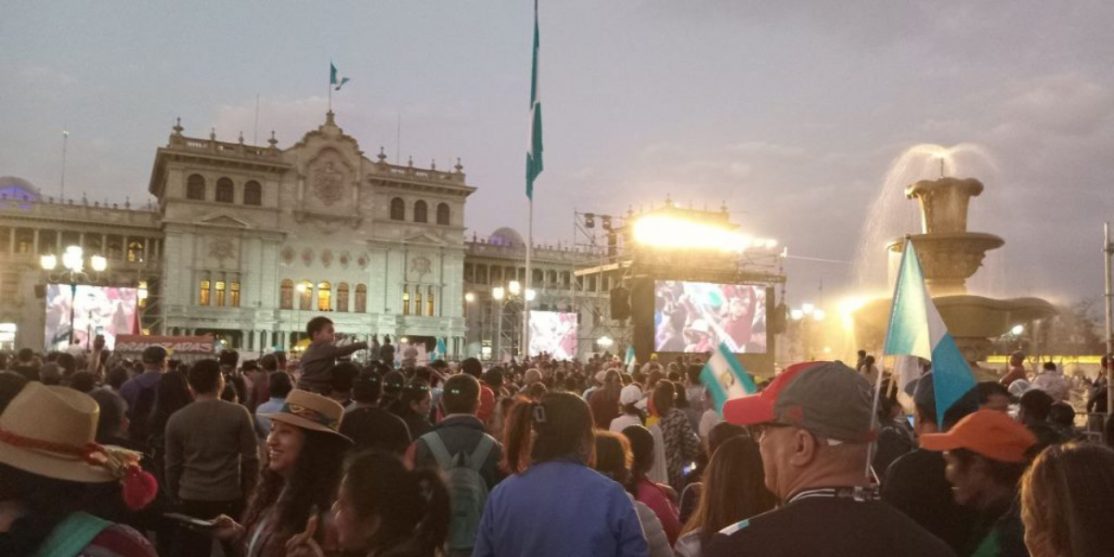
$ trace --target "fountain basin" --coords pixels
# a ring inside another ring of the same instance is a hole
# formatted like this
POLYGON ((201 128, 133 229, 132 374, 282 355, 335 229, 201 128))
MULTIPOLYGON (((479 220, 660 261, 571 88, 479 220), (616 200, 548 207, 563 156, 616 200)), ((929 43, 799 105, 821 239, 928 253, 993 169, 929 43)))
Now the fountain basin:
MULTIPOLYGON (((933 300, 947 328, 968 361, 972 363, 984 360, 991 350, 992 340, 1005 334, 1015 325, 1043 319, 1055 315, 1058 311, 1048 302, 1039 298, 1027 297, 1008 299, 994 299, 976 295, 963 294, 955 295, 934 296, 933 300)), ((882 347, 889 320, 892 298, 885 297, 872 300, 853 313, 856 343, 862 347, 882 347)))
MULTIPOLYGON (((937 295, 963 294, 966 290, 965 285, 966 279, 973 275, 981 266, 987 251, 1001 247, 1004 243, 1004 239, 992 234, 973 232, 934 232, 936 233, 910 235, 909 239, 913 242, 930 292, 937 295)), ((903 251, 905 238, 893 240, 887 247, 889 251, 899 253, 903 251)))

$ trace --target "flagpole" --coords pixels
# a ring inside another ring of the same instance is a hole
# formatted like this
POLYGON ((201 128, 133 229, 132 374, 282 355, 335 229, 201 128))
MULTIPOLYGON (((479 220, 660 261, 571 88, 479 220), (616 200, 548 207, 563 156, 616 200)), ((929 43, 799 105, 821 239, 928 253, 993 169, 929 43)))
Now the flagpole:
POLYGON ((522 353, 524 359, 529 357, 529 322, 530 306, 531 302, 529 292, 531 291, 532 275, 533 228, 533 199, 530 195, 528 205, 529 218, 528 231, 528 236, 526 250, 526 265, 525 290, 523 291, 524 307, 522 329, 522 353))
MULTIPOLYGON (((879 426, 878 409, 883 372, 880 368, 875 382, 872 400, 871 422, 870 431, 875 432, 879 426)), ((864 476, 867 480, 872 479, 871 472, 872 466, 872 462, 877 446, 877 437, 870 442, 868 449, 868 456, 865 467, 864 476)), ((905 240, 905 244, 902 251, 902 261, 899 269, 904 269, 904 258, 908 256, 911 239, 907 234, 905 240)), ((900 281, 895 281, 894 291, 891 300, 896 300, 897 296, 897 290, 900 286, 900 281)), ((893 318, 892 314, 893 309, 891 308, 890 322, 893 318)), ((891 382, 894 380, 891 373, 891 382)))

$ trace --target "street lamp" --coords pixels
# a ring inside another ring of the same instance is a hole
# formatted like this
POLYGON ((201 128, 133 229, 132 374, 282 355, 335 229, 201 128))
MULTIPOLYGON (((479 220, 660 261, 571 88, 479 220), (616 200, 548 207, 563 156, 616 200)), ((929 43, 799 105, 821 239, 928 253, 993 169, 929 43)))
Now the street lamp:
POLYGON ((612 347, 614 343, 613 339, 605 335, 597 339, 597 345, 601 348, 606 352, 612 347))
POLYGON ((826 314, 824 310, 809 302, 805 302, 798 308, 794 308, 790 310, 790 317, 793 321, 802 322, 801 330, 803 338, 801 344, 805 353, 805 358, 809 357, 808 353, 810 349, 809 343, 810 337, 809 323, 813 321, 818 322, 822 322, 826 318, 826 314))
POLYGON ((492 299, 497 302, 496 306, 498 309, 498 317, 496 321, 496 333, 495 354, 501 354, 502 342, 502 325, 505 315, 505 308, 507 304, 518 299, 524 298, 526 302, 531 302, 536 299, 537 294, 534 289, 526 289, 524 293, 520 282, 516 280, 512 280, 507 283, 506 287, 502 286, 496 286, 492 288, 492 299))
MULTIPOLYGON (((83 247, 77 245, 71 245, 66 247, 60 259, 64 270, 54 273, 59 263, 59 257, 53 254, 48 254, 40 256, 40 266, 48 275, 49 281, 69 284, 71 293, 68 343, 73 346, 75 338, 75 318, 76 292, 78 284, 92 282, 91 278, 85 271, 85 259, 83 247)), ((107 259, 100 255, 94 255, 89 258, 89 265, 93 272, 100 274, 107 269, 107 259)))

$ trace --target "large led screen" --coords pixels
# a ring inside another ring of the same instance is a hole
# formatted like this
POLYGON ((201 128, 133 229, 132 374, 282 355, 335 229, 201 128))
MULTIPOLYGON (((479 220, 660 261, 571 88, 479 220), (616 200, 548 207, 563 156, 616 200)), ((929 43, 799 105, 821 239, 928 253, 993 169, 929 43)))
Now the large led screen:
POLYGON ((104 335, 107 348, 114 349, 116 335, 134 334, 137 328, 137 288, 131 288, 78 285, 76 289, 76 301, 71 298, 71 287, 67 284, 48 284, 46 292, 45 339, 48 349, 65 349, 68 345, 71 326, 71 307, 73 319, 74 344, 84 347, 90 346, 90 339, 99 334, 104 335))
POLYGON ((539 311, 531 310, 529 320, 530 333, 529 356, 535 356, 546 353, 559 360, 572 359, 576 358, 578 342, 577 335, 578 328, 577 313, 549 311, 539 311))
POLYGON ((706 353, 715 349, 722 340, 735 353, 765 353, 767 349, 766 312, 766 292, 764 286, 675 281, 657 281, 655 285, 654 346, 656 352, 706 353))

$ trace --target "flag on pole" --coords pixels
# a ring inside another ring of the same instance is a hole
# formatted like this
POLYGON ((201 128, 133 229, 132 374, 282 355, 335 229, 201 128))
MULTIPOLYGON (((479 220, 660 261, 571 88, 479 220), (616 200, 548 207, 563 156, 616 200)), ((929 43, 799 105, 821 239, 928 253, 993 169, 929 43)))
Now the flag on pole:
POLYGON ((340 76, 336 67, 331 61, 330 64, 330 85, 333 86, 334 90, 339 91, 343 85, 349 81, 349 78, 340 76))
POLYGON ((537 0, 535 0, 532 69, 530 107, 531 120, 530 141, 526 159, 526 196, 532 200, 535 179, 539 176, 543 169, 542 146, 542 110, 538 87, 538 71, 540 42, 539 34, 537 0))
POLYGON ((945 412, 977 384, 970 368, 944 323, 925 286, 923 271, 912 242, 906 240, 894 293, 888 330, 885 342, 884 353, 890 355, 914 356, 931 361, 938 423, 942 428, 945 412))
POLYGON ((624 367, 628 367, 635 362, 636 356, 635 350, 633 345, 628 345, 625 355, 624 363, 624 367))
POLYGON ((445 340, 443 337, 439 337, 436 342, 436 346, 430 358, 431 361, 438 359, 444 359, 447 355, 447 348, 445 340))
POLYGON ((712 354, 702 370, 700 376, 701 381, 709 390, 712 396, 716 411, 722 415, 723 404, 728 400, 756 393, 758 389, 753 380, 729 348, 726 343, 721 342, 712 354))

